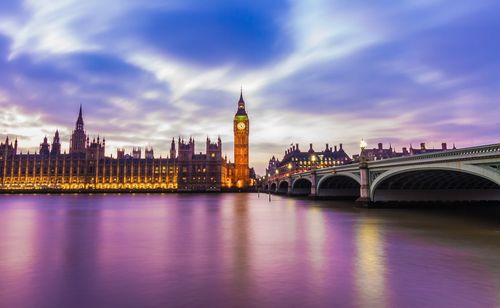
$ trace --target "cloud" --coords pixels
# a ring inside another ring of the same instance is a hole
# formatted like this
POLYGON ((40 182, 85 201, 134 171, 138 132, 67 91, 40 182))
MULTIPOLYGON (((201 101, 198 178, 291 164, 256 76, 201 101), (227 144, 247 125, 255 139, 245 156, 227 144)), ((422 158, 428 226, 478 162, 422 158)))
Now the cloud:
POLYGON ((441 141, 456 142, 458 146, 498 142, 500 88, 497 80, 500 67, 500 46, 497 42, 499 4, 484 0, 473 2, 444 0, 432 1, 336 1, 322 0, 300 1, 204 1, 184 0, 124 1, 31 0, 27 1, 1 1, 0 9, 0 134, 26 136, 20 147, 36 148, 45 134, 51 135, 57 127, 66 143, 73 127, 79 103, 83 103, 86 127, 91 135, 107 136, 108 153, 114 153, 117 146, 153 145, 157 155, 167 155, 171 137, 191 135, 203 144, 206 135, 223 138, 225 152, 232 158, 232 119, 242 84, 251 121, 251 162, 262 173, 269 157, 281 154, 290 143, 300 143, 303 147, 312 142, 317 147, 342 142, 349 153, 356 153, 359 138, 365 138, 371 145, 381 141, 398 147, 423 142, 438 146, 441 141))
POLYGON ((248 5, 241 2, 222 1, 215 4, 205 5, 198 2, 185 4, 176 10, 169 6, 165 8, 141 9, 128 12, 119 22, 118 31, 124 31, 132 35, 147 48, 153 49, 179 60, 205 67, 214 67, 228 63, 242 67, 253 68, 273 61, 291 51, 291 42, 279 23, 279 14, 287 15, 287 4, 283 1, 274 1, 270 2, 256 1, 248 5))
MULTIPOLYGON (((110 54, 94 53, 89 52, 64 54, 40 58, 33 55, 23 54, 6 61, 9 45, 8 40, 0 38, 0 49, 4 60, 0 63, 3 69, 0 81, 1 104, 7 107, 14 105, 18 107, 9 114, 16 113, 30 117, 37 113, 35 124, 44 129, 51 127, 50 131, 45 131, 45 134, 52 135, 55 128, 60 127, 62 138, 69 135, 75 121, 78 104, 83 103, 86 125, 92 134, 111 134, 115 131, 124 133, 139 129, 144 135, 138 134, 143 139, 164 128, 159 122, 175 115, 176 107, 168 106, 169 86, 164 82, 158 82, 153 75, 110 54), (154 97, 144 98, 145 93, 156 93, 154 97)), ((11 121, 6 118, 1 125, 12 134, 22 132, 26 123, 22 121, 11 121)), ((37 144, 41 137, 34 131, 31 141, 32 144, 37 144)))
POLYGON ((17 0, 2 0, 0 3, 0 16, 9 16, 13 14, 15 14, 23 10, 22 2, 17 0))

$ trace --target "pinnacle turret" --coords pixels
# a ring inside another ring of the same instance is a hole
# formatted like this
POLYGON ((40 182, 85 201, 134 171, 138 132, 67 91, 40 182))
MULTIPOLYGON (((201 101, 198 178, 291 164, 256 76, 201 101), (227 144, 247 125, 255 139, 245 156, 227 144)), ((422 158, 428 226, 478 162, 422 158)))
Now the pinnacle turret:
POLYGON ((83 130, 84 123, 83 119, 82 110, 82 106, 80 103, 79 113, 78 118, 76 122, 76 129, 79 130, 83 130))
POLYGON ((246 116, 247 114, 245 108, 245 103, 242 92, 242 88, 240 91, 240 97, 238 103, 238 107, 236 115, 239 116, 246 116))

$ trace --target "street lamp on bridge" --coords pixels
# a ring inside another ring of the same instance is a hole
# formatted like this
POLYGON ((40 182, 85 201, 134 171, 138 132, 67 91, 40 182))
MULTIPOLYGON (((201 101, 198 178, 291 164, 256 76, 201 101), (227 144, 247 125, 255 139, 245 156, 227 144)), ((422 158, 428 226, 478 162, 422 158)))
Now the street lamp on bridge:
POLYGON ((314 154, 310 156, 311 169, 315 169, 316 167, 316 161, 317 159, 316 154, 315 156, 314 154))
POLYGON ((366 161, 366 159, 365 154, 366 156, 365 150, 367 147, 367 142, 363 139, 361 139, 360 144, 360 148, 361 150, 359 158, 360 163, 365 163, 366 161))
POLYGON ((367 145, 366 141, 363 140, 365 139, 361 139, 360 144, 361 152, 362 152, 366 149, 367 145))
POLYGON ((366 203, 367 205, 370 200, 369 189, 368 166, 365 155, 366 155, 365 150, 367 146, 367 143, 366 143, 363 138, 360 142, 360 148, 361 150, 359 163, 360 175, 360 197, 356 200, 362 202, 366 203))

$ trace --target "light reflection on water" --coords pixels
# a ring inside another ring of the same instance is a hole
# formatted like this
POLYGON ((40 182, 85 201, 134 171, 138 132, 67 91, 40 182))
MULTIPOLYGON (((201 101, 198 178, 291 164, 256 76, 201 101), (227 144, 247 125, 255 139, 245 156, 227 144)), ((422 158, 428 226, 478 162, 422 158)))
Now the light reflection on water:
POLYGON ((297 307, 338 306, 367 307, 500 307, 500 225, 406 210, 372 210, 352 208, 350 203, 309 201, 275 197, 269 204, 267 196, 251 194, 208 194, 204 195, 126 195, 0 196, 0 307, 141 307, 162 306, 297 307))
POLYGON ((364 221, 358 223, 356 234, 357 257, 356 260, 356 280, 358 291, 360 305, 364 307, 372 307, 377 306, 382 307, 386 307, 385 295, 386 288, 385 279, 385 272, 386 264, 384 238, 379 224, 367 217, 364 221))

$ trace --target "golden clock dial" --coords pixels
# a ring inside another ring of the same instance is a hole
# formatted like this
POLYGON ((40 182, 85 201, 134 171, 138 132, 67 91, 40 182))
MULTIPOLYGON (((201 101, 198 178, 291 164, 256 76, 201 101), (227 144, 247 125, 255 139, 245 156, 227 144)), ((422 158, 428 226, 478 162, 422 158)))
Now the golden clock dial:
POLYGON ((244 124, 246 123, 240 122, 237 124, 237 128, 240 130, 241 130, 245 129, 246 125, 244 124))

